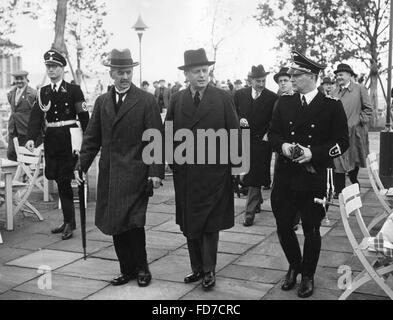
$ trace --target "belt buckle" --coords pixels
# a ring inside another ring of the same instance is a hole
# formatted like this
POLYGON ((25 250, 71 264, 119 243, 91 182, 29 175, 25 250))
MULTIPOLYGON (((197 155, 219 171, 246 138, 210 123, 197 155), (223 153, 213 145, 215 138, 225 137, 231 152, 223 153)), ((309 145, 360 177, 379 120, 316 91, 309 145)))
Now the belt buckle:
POLYGON ((60 127, 63 127, 64 125, 64 121, 60 121, 60 127))

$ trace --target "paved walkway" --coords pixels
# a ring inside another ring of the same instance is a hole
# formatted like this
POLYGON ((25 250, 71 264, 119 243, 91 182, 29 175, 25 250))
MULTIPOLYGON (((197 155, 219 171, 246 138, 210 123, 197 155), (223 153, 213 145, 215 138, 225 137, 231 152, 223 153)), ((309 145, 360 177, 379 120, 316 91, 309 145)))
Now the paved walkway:
MULTIPOLYGON (((254 227, 242 227, 242 214, 245 203, 245 198, 235 200, 236 210, 236 225, 231 229, 220 233, 220 238, 217 271, 217 281, 215 289, 209 292, 204 292, 199 284, 183 284, 183 278, 190 271, 189 260, 185 240, 174 220, 174 194, 172 181, 169 177, 165 182, 164 187, 158 190, 150 202, 147 215, 147 252, 153 279, 151 285, 145 288, 138 287, 135 281, 120 287, 112 286, 107 282, 119 273, 119 267, 114 250, 111 237, 103 235, 94 225, 94 202, 89 202, 87 213, 87 236, 88 258, 85 262, 82 257, 80 228, 76 230, 74 238, 67 241, 61 241, 60 236, 50 234, 49 230, 60 223, 61 211, 56 209, 57 202, 41 203, 40 195, 35 194, 34 202, 41 210, 45 220, 39 223, 33 216, 25 218, 21 215, 15 216, 15 230, 10 233, 1 228, 4 243, 0 247, 0 299, 6 300, 13 299, 123 299, 140 300, 144 299, 161 300, 217 300, 286 300, 297 299, 296 290, 285 292, 280 289, 280 282, 288 267, 286 260, 278 242, 274 218, 270 207, 270 192, 264 192, 263 211, 256 216, 254 227), (43 276, 48 267, 52 271, 43 276)), ((342 225, 338 208, 330 208, 329 213, 330 224, 325 221, 321 230, 323 236, 322 249, 315 281, 316 290, 310 300, 336 300, 342 292, 337 285, 339 276, 338 269, 341 265, 349 265, 355 274, 361 270, 360 264, 353 255, 342 225)), ((381 209, 369 184, 366 172, 363 168, 359 174, 365 209, 366 223, 381 209)), ((374 284, 370 283, 351 295, 350 299, 365 300, 387 299, 386 295, 374 284)), ((378 134, 370 134, 371 151, 379 151, 378 134)), ((304 242, 301 229, 298 233, 301 244, 304 242)))

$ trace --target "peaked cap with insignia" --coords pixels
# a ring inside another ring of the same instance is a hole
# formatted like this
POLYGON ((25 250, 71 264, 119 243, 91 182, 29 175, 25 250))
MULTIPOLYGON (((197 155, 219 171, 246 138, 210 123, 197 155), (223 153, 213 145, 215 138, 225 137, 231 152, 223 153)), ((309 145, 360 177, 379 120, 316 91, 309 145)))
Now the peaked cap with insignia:
POLYGON ((300 74, 307 73, 318 75, 320 71, 326 68, 326 66, 313 61, 308 58, 296 50, 292 52, 293 59, 292 57, 293 61, 288 72, 289 74, 294 75, 300 74))
POLYGON ((56 64, 61 66, 64 67, 68 64, 67 63, 65 58, 59 51, 52 49, 48 51, 44 54, 45 65, 56 64))

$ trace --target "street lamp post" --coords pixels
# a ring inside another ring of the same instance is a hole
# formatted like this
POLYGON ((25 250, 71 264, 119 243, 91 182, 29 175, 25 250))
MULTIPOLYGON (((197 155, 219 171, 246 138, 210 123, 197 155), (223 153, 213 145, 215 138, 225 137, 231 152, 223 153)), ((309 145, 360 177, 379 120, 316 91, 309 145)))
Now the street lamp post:
POLYGON ((142 87, 142 44, 142 37, 144 32, 148 27, 143 21, 141 17, 141 15, 140 14, 137 21, 132 28, 137 32, 139 40, 139 53, 140 73, 140 87, 142 87))
POLYGON ((391 187, 393 184, 393 132, 391 122, 391 105, 392 91, 391 93, 392 85, 392 71, 393 29, 393 0, 390 0, 390 11, 389 46, 388 69, 387 99, 386 102, 387 105, 386 110, 386 123, 385 128, 380 134, 380 159, 379 172, 381 180, 385 187, 391 187))

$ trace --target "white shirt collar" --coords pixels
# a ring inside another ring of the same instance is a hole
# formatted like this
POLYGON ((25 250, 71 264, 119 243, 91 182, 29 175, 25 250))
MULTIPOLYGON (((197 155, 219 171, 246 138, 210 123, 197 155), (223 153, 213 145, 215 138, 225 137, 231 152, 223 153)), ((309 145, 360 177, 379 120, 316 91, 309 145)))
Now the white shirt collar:
POLYGON ((303 96, 305 96, 306 101, 308 105, 309 105, 316 96, 318 94, 318 90, 316 87, 315 89, 305 94, 302 94, 301 92, 300 96, 301 102, 303 98, 303 96))
POLYGON ((54 84, 56 84, 56 92, 58 92, 60 87, 63 80, 63 79, 59 80, 58 82, 54 83, 51 83, 51 87, 52 91, 53 89, 54 84))
POLYGON ((343 89, 348 88, 349 88, 349 87, 351 83, 351 81, 350 81, 345 85, 340 87, 343 89))
POLYGON ((115 89, 118 94, 122 94, 128 91, 129 89, 130 91, 130 87, 129 87, 126 89, 119 91, 121 90, 118 90, 115 86, 115 89))
POLYGON ((17 87, 17 88, 16 92, 20 93, 24 91, 26 89, 27 85, 26 85, 22 88, 17 87))
POLYGON ((262 91, 259 92, 257 91, 252 87, 252 96, 254 100, 256 99, 261 95, 262 91))

